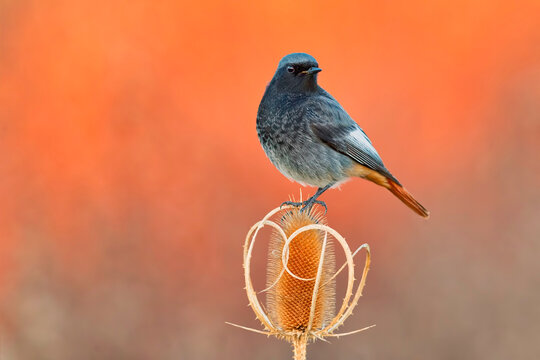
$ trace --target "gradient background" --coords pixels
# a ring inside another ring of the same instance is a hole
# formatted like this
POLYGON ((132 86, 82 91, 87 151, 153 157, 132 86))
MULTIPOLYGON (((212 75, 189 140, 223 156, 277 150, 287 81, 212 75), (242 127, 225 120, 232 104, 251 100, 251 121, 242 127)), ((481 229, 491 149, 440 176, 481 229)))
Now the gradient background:
POLYGON ((329 222, 355 247, 367 241, 373 250, 373 264, 359 308, 341 330, 348 331, 375 323, 377 327, 361 334, 308 346, 309 359, 533 359, 540 353, 540 160, 540 3, 536 1, 381 1, 363 4, 353 1, 313 2, 143 1, 51 1, 1 0, 0 13, 0 359, 282 359, 292 357, 288 344, 224 325, 226 320, 257 328, 243 289, 242 246, 247 229, 268 211, 298 192, 299 186, 286 180, 266 159, 255 132, 256 108, 280 58, 289 52, 304 51, 315 56, 323 69, 318 82, 334 95, 368 133, 389 168, 432 213, 430 221, 424 221, 382 189, 359 179, 325 195, 329 222))

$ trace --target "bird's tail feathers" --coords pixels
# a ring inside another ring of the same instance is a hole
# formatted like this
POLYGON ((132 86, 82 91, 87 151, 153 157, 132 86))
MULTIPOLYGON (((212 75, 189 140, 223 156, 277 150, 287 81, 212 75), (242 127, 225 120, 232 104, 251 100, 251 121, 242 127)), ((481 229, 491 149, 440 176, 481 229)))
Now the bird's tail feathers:
POLYGON ((405 204, 419 215, 425 218, 429 218, 429 211, 422 206, 409 192, 398 183, 396 179, 391 176, 388 172, 385 174, 357 163, 348 170, 348 176, 355 176, 364 178, 386 188, 390 191, 405 204))
POLYGON ((387 189, 391 192, 405 204, 419 215, 425 218, 429 218, 429 211, 423 206, 403 187, 392 180, 387 178, 387 189))

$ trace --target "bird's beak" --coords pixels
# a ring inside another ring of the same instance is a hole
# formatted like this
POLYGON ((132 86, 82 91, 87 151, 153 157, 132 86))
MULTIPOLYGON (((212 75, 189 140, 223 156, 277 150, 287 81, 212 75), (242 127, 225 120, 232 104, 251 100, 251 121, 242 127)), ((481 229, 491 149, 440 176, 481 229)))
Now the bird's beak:
POLYGON ((312 75, 317 73, 321 71, 322 71, 322 69, 317 67, 312 67, 308 70, 302 71, 301 73, 303 74, 312 75))

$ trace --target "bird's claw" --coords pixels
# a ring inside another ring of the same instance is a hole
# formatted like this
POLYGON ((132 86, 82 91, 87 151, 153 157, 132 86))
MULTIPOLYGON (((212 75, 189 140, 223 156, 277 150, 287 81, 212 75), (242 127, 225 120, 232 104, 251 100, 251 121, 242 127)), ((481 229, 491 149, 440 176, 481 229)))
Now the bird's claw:
MULTIPOLYGON (((325 202, 319 200, 315 200, 314 199, 313 204, 310 205, 310 207, 314 204, 318 204, 324 207, 325 209, 324 215, 326 215, 327 211, 328 211, 327 206, 325 203, 325 202)), ((302 208, 301 211, 303 210, 302 208)))
POLYGON ((300 212, 302 212, 307 209, 308 210, 310 210, 314 204, 322 205, 325 209, 325 215, 326 215, 328 208, 327 210, 327 206, 324 201, 316 200, 309 199, 303 202, 295 202, 289 201, 283 202, 280 206, 280 208, 284 206, 284 205, 288 205, 297 207, 301 207, 300 212))
POLYGON ((295 207, 299 207, 303 206, 305 202, 300 202, 284 201, 280 206, 280 208, 284 206, 285 205, 293 206, 295 207))

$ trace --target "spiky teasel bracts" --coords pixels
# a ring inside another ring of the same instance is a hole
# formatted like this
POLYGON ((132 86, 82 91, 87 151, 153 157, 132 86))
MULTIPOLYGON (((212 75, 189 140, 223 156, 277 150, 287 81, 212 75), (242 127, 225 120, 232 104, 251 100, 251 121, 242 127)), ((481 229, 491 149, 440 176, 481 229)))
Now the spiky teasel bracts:
POLYGON ((350 316, 360 297, 364 288, 370 261, 370 252, 368 244, 364 244, 352 253, 345 239, 333 229, 326 225, 323 215, 311 211, 302 213, 297 207, 285 206, 273 210, 251 228, 247 235, 244 247, 244 270, 246 290, 250 305, 261 323, 266 327, 264 331, 231 324, 248 330, 285 339, 294 345, 294 360, 306 359, 306 348, 308 341, 332 336, 337 337, 352 334, 368 329, 372 326, 346 333, 335 333, 336 329, 350 316), (268 254, 267 277, 267 288, 260 292, 267 292, 267 311, 262 308, 251 280, 251 262, 254 245, 261 229, 267 225, 273 228, 268 254), (348 279, 345 296, 343 302, 335 315, 335 278, 346 266, 348 279), (363 248, 366 252, 366 259, 360 280, 354 292, 354 268, 353 257, 363 248), (346 263, 335 272, 335 265, 333 248, 338 243, 344 252, 346 263))

